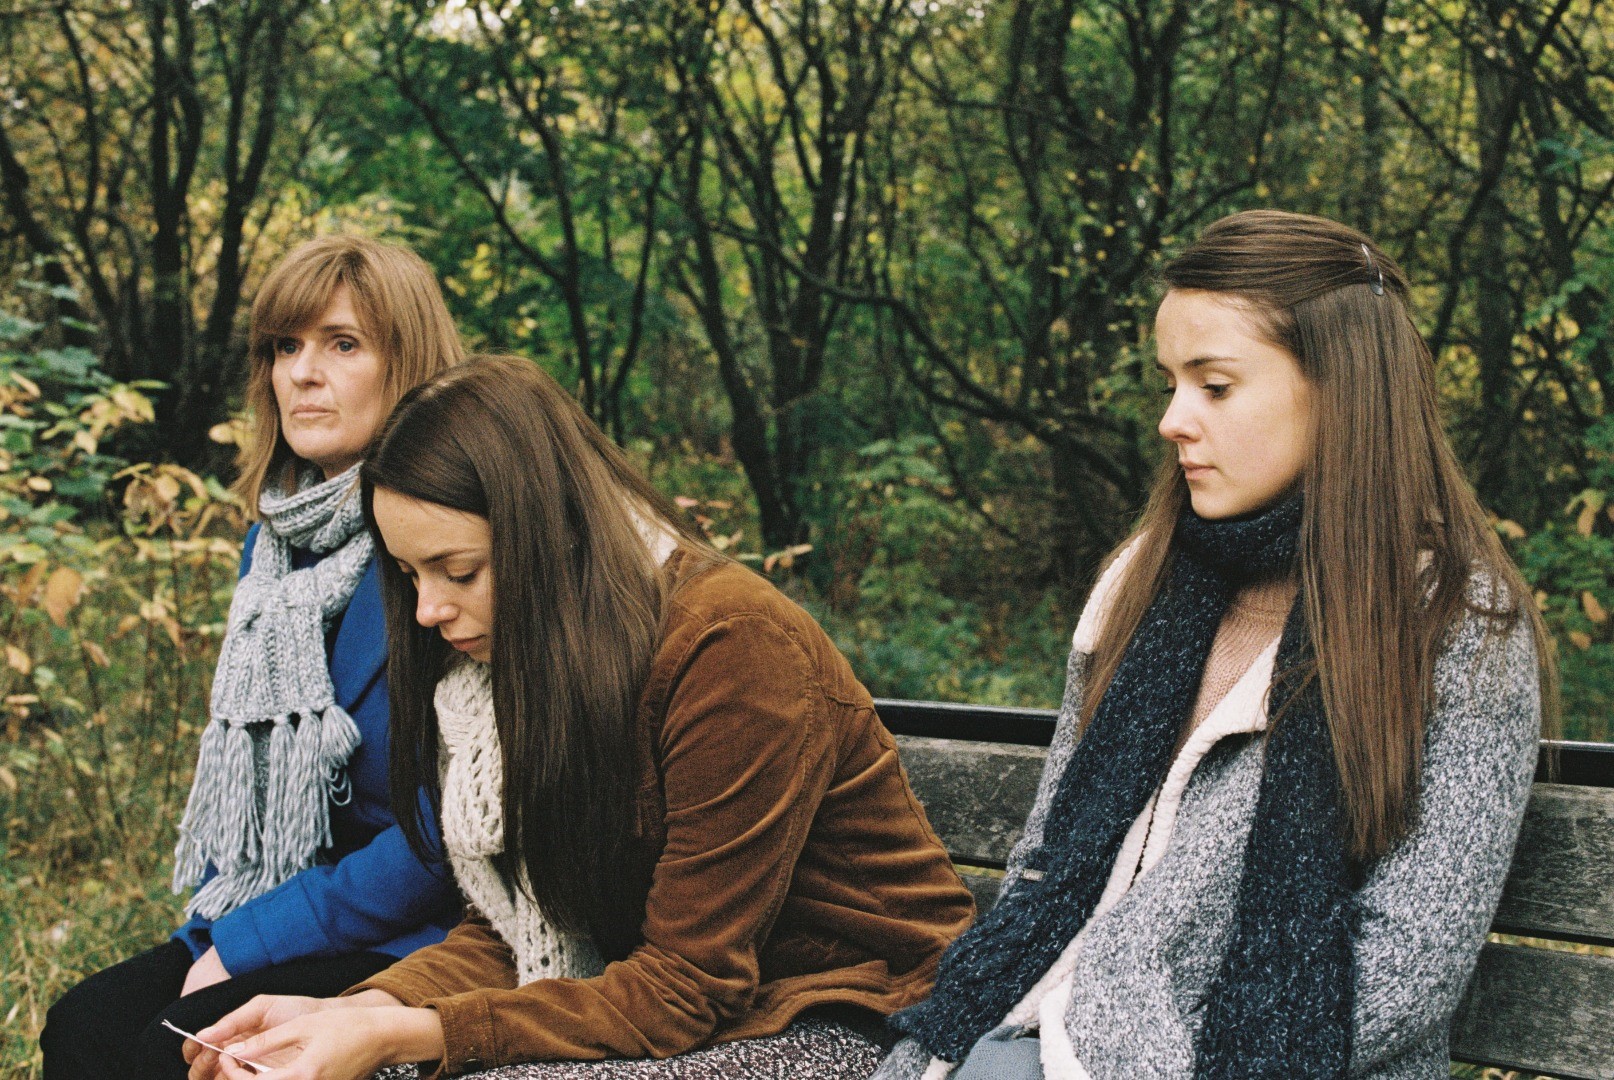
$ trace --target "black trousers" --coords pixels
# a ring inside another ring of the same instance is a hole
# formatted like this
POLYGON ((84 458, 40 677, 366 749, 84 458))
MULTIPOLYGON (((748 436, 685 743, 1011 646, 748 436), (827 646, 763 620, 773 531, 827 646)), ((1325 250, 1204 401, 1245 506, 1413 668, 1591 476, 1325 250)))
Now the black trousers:
POLYGON ((181 989, 192 962, 188 947, 171 939, 160 946, 86 978, 50 1007, 40 1040, 44 1061, 43 1080, 183 1080, 189 1073, 180 1052, 183 1040, 160 1025, 163 1018, 190 1032, 200 1031, 259 994, 291 994, 321 997, 334 996, 395 962, 393 957, 373 952, 295 961, 226 980, 181 998, 181 989))

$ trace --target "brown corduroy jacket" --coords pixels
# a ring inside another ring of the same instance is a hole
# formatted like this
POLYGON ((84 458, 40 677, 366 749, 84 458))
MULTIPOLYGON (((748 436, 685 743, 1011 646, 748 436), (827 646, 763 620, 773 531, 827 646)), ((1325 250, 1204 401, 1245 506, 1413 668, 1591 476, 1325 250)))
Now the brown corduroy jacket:
POLYGON ((640 702, 639 789, 635 795, 640 834, 656 857, 638 947, 595 978, 541 980, 518 988, 512 952, 474 911, 443 943, 418 951, 352 990, 382 989, 408 1005, 435 1008, 443 1025, 446 1051, 439 1075, 534 1060, 666 1057, 713 1043, 778 1033, 804 1008, 842 1002, 888 1014, 926 997, 942 951, 973 919, 973 904, 899 768, 895 745, 849 665, 810 616, 757 575, 732 563, 706 568, 679 551, 666 567, 675 580, 662 639, 640 702))

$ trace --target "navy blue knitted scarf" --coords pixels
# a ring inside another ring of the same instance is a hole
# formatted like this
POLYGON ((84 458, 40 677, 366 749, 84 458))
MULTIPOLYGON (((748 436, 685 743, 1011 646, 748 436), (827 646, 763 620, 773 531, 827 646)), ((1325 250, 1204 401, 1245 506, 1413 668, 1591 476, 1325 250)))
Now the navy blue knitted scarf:
MULTIPOLYGON (((1165 778, 1180 733, 1190 717, 1216 631, 1239 587, 1259 577, 1293 568, 1302 505, 1296 496, 1252 519, 1208 522, 1186 509, 1176 528, 1168 581, 1148 608, 1056 790, 1041 846, 1027 861, 1043 878, 1022 878, 945 953, 932 997, 892 1018, 891 1025, 945 1060, 960 1061, 979 1037, 1001 1022, 1088 921, 1102 893, 1126 833, 1165 778)), ((1349 908, 1352 876, 1342 837, 1338 774, 1313 667, 1303 605, 1297 598, 1280 640, 1268 705, 1277 719, 1266 740, 1264 770, 1241 879, 1234 928, 1207 1006, 1196 1050, 1196 1078, 1343 1078, 1349 1065, 1353 981, 1349 908)))

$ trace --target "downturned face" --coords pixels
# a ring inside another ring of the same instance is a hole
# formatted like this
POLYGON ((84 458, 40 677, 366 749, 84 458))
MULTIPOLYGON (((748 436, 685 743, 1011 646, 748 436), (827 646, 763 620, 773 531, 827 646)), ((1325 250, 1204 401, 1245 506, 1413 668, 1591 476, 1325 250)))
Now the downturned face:
POLYGON ((493 626, 492 542, 489 521, 479 516, 403 495, 385 488, 375 489, 372 508, 388 554, 416 588, 415 617, 420 626, 437 629, 450 645, 482 663, 490 662, 493 626))
POLYGON ((361 329, 345 287, 338 287, 325 311, 307 325, 275 340, 271 381, 277 403, 282 434, 294 454, 320 468, 328 479, 358 463, 389 411, 384 397, 385 363, 361 329))
POLYGON ((1170 400, 1158 426, 1161 436, 1173 443, 1187 482, 1194 512, 1206 519, 1233 518, 1261 511, 1286 495, 1299 480, 1311 453, 1314 435, 1311 388, 1293 353, 1264 339, 1258 323, 1239 299, 1223 294, 1191 290, 1171 290, 1162 302, 1156 320, 1157 364, 1166 381, 1170 400))

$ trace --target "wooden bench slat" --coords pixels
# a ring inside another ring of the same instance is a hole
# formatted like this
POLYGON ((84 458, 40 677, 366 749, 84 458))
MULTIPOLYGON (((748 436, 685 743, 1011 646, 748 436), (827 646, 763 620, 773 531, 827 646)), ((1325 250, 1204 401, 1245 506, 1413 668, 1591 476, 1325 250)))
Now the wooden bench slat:
POLYGON ((1495 924, 1497 930, 1514 934, 1614 944, 1614 790, 1539 783, 1534 788, 1495 924))
POLYGON ((960 873, 960 878, 975 900, 978 913, 985 913, 995 904, 1002 882, 1000 877, 971 873, 966 870, 960 873))
MULTIPOLYGON (((1534 788, 1495 926, 1499 932, 1607 944, 1614 943, 1614 789, 1538 783, 1534 788)), ((899 751, 914 789, 932 823, 956 862, 998 868, 1016 839, 1034 798, 1046 751, 1038 747, 898 736, 899 751)))
POLYGON ((1483 949, 1473 982, 1452 1025, 1452 1054, 1456 1060, 1578 1080, 1614 1080, 1614 958, 1488 943, 1483 949))
POLYGON ((933 826, 956 862, 999 868, 1019 834, 1034 799, 1047 751, 1043 747, 970 742, 900 735, 895 738, 912 787, 933 826))

